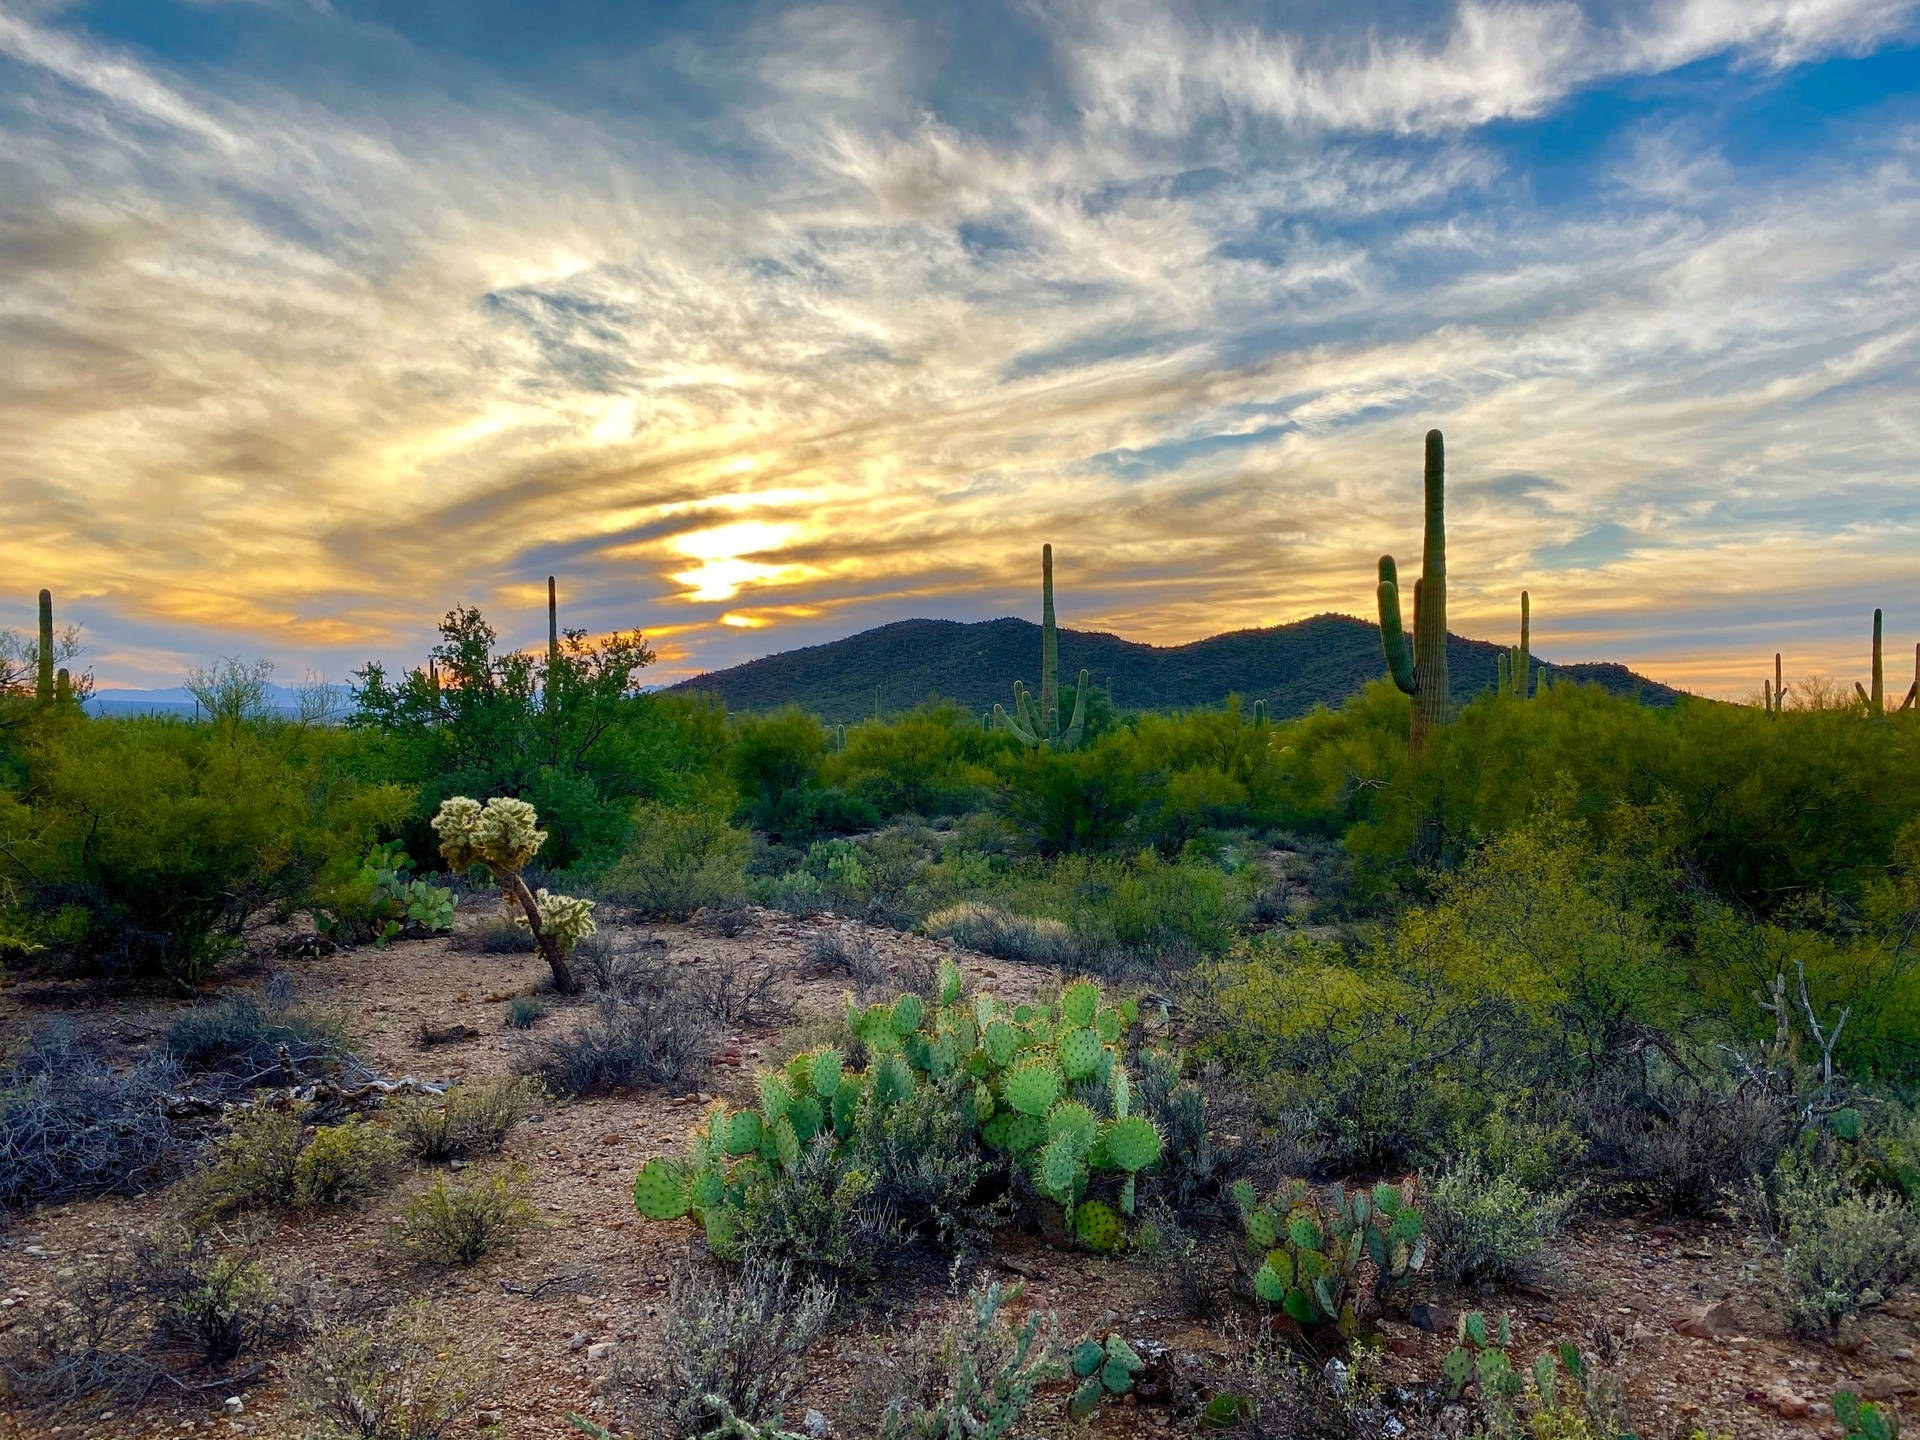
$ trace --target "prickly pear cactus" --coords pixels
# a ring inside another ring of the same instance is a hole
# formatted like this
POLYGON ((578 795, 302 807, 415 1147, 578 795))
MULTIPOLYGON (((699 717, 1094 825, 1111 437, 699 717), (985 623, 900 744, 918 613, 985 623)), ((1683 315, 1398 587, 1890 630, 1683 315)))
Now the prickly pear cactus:
POLYGON ((721 1102, 690 1138, 686 1161, 650 1160, 635 1181, 635 1207, 649 1219, 674 1219, 691 1212, 708 1230, 711 1243, 726 1244, 750 1184, 758 1177, 797 1165, 803 1148, 825 1136, 829 1143, 847 1143, 867 1106, 900 1104, 925 1083, 939 1087, 963 1110, 983 1145, 1025 1174, 1038 1194, 1060 1207, 1065 1238, 1102 1251, 1124 1245, 1139 1175, 1161 1161, 1163 1139, 1149 1118, 1132 1114, 1133 1089, 1114 1049, 1139 1014, 1135 1004, 1103 1005, 1099 986, 1087 980, 1068 985, 1055 1005, 1007 1005, 984 991, 968 996, 960 969, 946 960, 937 979, 937 1004, 908 993, 888 1003, 846 1004, 846 1024, 869 1055, 866 1070, 850 1070, 841 1051, 831 1047, 796 1054, 783 1067, 756 1077, 758 1108, 734 1112, 721 1102))
POLYGON ((1133 1388, 1134 1377, 1145 1369, 1145 1363, 1126 1341, 1116 1333, 1111 1333, 1102 1341, 1088 1339, 1075 1348, 1070 1358, 1069 1369, 1079 1382, 1069 1403, 1069 1412, 1076 1421, 1086 1419, 1106 1395, 1124 1395, 1133 1388))
POLYGON ((1420 1214, 1401 1187, 1382 1185, 1370 1192, 1335 1186, 1318 1191, 1296 1180, 1262 1203, 1250 1185, 1236 1184, 1231 1192, 1241 1216, 1252 1288, 1259 1299, 1277 1307, 1304 1328, 1331 1326, 1349 1337, 1380 1312, 1388 1298, 1425 1265, 1426 1247, 1420 1214))
POLYGON ((687 1168, 684 1163, 658 1156, 645 1164, 638 1173, 634 1187, 634 1202, 639 1213, 651 1220, 672 1220, 682 1218, 692 1208, 687 1168))
POLYGON ((1099 1201, 1089 1201, 1076 1208, 1074 1220, 1074 1234, 1082 1244, 1099 1253, 1107 1253, 1120 1249, 1125 1242, 1126 1234, 1124 1222, 1111 1206, 1099 1201))

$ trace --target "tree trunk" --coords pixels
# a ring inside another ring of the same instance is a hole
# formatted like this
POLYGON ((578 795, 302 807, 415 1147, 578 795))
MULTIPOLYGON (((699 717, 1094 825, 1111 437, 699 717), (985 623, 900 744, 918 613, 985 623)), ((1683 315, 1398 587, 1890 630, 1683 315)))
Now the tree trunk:
POLYGON ((541 926, 537 901, 518 873, 501 867, 491 867, 503 890, 518 902, 527 917, 529 926, 540 952, 550 966, 556 990, 564 994, 574 994, 578 987, 566 958, 561 953, 553 936, 541 926))

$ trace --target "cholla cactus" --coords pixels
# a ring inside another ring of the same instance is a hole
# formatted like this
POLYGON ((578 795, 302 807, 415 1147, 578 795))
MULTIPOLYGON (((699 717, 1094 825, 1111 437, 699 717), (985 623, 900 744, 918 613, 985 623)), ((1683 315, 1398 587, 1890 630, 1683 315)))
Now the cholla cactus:
POLYGON ((519 873, 545 843, 547 832, 538 828, 536 811, 530 803, 510 797, 494 797, 484 803, 460 795, 444 801, 430 823, 440 838, 442 855, 456 871, 485 864, 505 893, 521 907, 519 919, 533 934, 560 991, 568 994, 577 988, 567 960, 578 941, 594 932, 590 901, 530 891, 519 873))
MULTIPOLYGON (((595 933, 597 926, 591 915, 595 902, 588 899, 552 894, 543 887, 535 892, 536 907, 542 930, 551 935, 564 954, 570 956, 579 941, 595 933)), ((523 914, 515 918, 524 927, 528 924, 523 914)))

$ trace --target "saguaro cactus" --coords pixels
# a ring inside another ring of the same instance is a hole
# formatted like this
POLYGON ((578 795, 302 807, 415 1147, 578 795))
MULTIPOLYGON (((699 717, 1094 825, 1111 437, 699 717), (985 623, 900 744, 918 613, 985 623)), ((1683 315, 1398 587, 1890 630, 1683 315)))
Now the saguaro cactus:
POLYGON ((1084 733, 1088 672, 1083 668, 1077 676, 1076 701, 1072 718, 1064 730, 1060 727, 1058 679, 1058 649, 1055 619, 1051 545, 1043 545, 1043 602, 1041 683, 1037 707, 1022 681, 1015 681, 1016 715, 1010 717, 998 703, 992 712, 995 724, 1015 735, 1025 745, 1063 749, 1076 746, 1084 733))
POLYGON ((36 698, 42 702, 51 702, 55 697, 56 684, 54 654, 55 648, 53 620, 53 604, 50 590, 42 589, 38 597, 38 617, 39 629, 37 659, 36 698))
POLYGON ((1882 611, 1876 607, 1873 618, 1871 688, 1870 692, 1856 681, 1855 688, 1860 698, 1865 702, 1870 713, 1877 715, 1884 714, 1884 678, 1882 645, 1883 633, 1882 611))
POLYGON ((556 577, 549 575, 548 580, 549 643, 548 658, 550 675, 558 666, 559 658, 559 635, 557 621, 557 600, 556 577))
POLYGON ((1440 430, 1428 431, 1425 449, 1423 571, 1414 588, 1414 639, 1410 647, 1402 624, 1397 569, 1392 555, 1380 556, 1377 593, 1383 649, 1388 667, 1397 686, 1412 699, 1409 750, 1416 755, 1445 723, 1448 693, 1444 503, 1444 443, 1440 430))

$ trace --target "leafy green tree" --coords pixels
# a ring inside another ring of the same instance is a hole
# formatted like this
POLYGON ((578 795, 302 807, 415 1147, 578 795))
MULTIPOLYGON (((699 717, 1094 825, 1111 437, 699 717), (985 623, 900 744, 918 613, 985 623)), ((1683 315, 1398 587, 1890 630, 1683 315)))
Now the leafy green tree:
MULTIPOLYGON (((541 858, 548 869, 564 869, 588 857, 609 857, 625 839, 633 799, 648 792, 650 776, 634 768, 632 746, 622 744, 622 732, 642 723, 650 701, 638 691, 637 675, 656 658, 638 631, 591 639, 585 631, 567 630, 553 655, 498 649, 498 635, 475 607, 457 607, 444 618, 428 664, 391 680, 377 661, 356 672, 356 710, 347 723, 383 736, 387 762, 396 774, 421 786, 420 812, 424 817, 453 795, 520 798, 534 804, 552 834, 541 858)), ((428 848, 422 833, 415 848, 428 848)))

